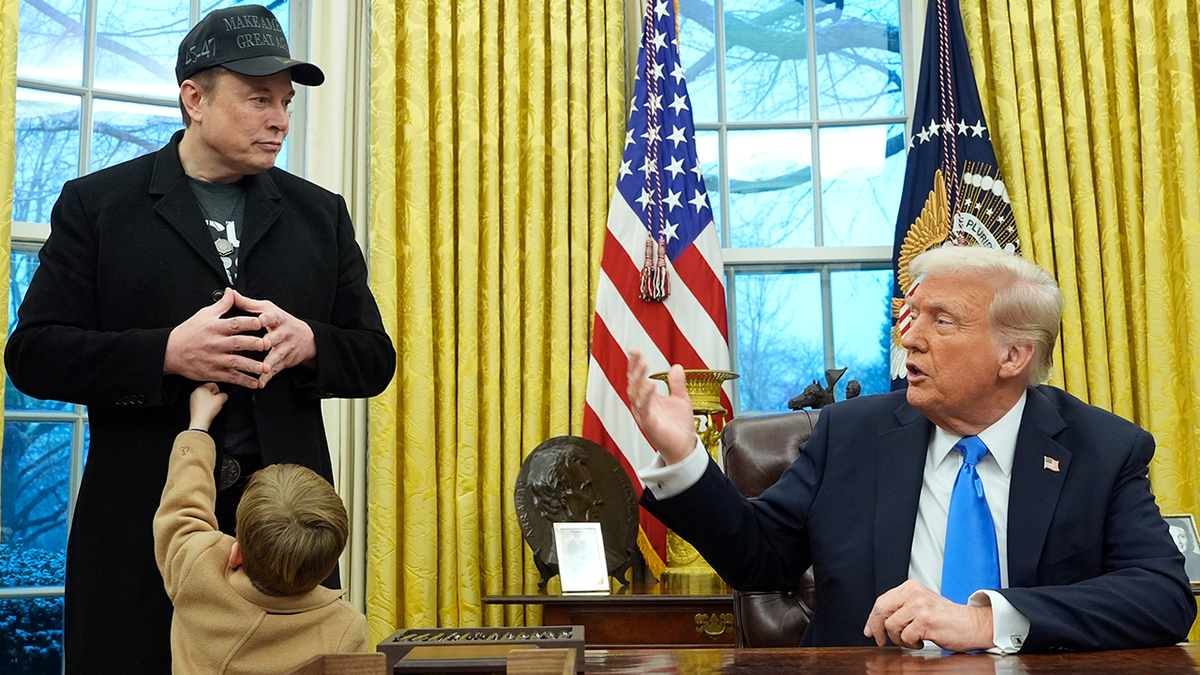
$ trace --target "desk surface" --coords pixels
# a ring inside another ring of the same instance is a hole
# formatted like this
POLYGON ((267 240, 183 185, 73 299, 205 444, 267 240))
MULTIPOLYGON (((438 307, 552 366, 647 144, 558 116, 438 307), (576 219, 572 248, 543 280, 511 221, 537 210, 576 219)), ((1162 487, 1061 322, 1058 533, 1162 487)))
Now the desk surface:
POLYGON ((641 675, 645 673, 660 675, 779 675, 795 673, 818 675, 1059 675, 1067 673, 1074 675, 1171 675, 1200 673, 1200 643, 1189 643, 1180 646, 1152 649, 1066 654, 995 656, 983 654, 919 654, 895 648, 725 649, 692 649, 586 650, 586 675, 641 675))

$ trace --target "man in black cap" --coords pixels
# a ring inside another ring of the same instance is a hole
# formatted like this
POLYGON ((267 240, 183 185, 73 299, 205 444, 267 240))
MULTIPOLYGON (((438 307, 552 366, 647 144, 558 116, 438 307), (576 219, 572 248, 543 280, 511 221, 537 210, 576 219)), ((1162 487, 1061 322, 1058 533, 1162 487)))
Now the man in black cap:
POLYGON ((90 448, 70 532, 67 560, 65 638, 67 672, 165 673, 170 670, 169 633, 172 609, 154 561, 151 523, 163 486, 173 437, 188 421, 188 396, 198 383, 217 381, 230 400, 210 430, 222 455, 215 509, 221 529, 233 534, 235 508, 247 477, 259 466, 283 462, 305 465, 333 482, 320 408, 323 397, 370 397, 385 389, 395 371, 395 353, 366 280, 366 267, 343 198, 273 166, 288 130, 293 84, 320 85, 325 76, 317 66, 291 58, 286 37, 274 16, 262 6, 241 6, 210 12, 182 41, 176 66, 184 128, 160 151, 66 183, 51 215, 51 229, 4 358, 16 388, 34 397, 74 402, 89 406, 90 448))

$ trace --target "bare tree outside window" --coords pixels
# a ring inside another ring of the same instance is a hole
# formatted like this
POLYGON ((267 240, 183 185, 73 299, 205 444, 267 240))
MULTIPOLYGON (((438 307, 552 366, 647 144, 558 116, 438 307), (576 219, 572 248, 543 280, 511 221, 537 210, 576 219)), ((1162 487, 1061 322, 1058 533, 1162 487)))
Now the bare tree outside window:
POLYGON ((786 409, 786 402, 830 367, 848 367, 840 389, 851 379, 859 379, 865 393, 886 392, 889 331, 890 253, 905 165, 906 114, 901 32, 902 0, 772 0, 679 0, 681 59, 697 129, 698 153, 726 254, 734 364, 738 412, 786 409), (828 264, 817 248, 856 247, 878 251, 865 258, 828 264), (790 260, 769 251, 786 251, 790 260))

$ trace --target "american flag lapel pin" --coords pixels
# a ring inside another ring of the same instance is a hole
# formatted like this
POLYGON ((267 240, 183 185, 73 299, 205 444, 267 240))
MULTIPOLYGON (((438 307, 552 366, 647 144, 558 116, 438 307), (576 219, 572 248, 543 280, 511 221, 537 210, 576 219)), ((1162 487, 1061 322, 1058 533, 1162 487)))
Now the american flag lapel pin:
POLYGON ((1048 456, 1044 456, 1043 460, 1043 468, 1050 471, 1055 472, 1060 472, 1059 464, 1059 460, 1052 458, 1048 456))

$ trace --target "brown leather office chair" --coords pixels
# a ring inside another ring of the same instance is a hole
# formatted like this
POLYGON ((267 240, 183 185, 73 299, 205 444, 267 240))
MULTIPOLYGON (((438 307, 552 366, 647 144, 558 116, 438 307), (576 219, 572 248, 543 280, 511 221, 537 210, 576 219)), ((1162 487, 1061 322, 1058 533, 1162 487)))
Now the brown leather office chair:
MULTIPOLYGON (((725 425, 722 435, 722 454, 725 473, 744 496, 754 498, 776 482, 786 468, 798 457, 801 443, 807 440, 819 416, 819 411, 802 410, 793 412, 735 418, 725 425)), ((797 647, 813 613, 814 603, 814 583, 811 567, 801 578, 796 589, 785 592, 734 592, 737 647, 797 647)))

